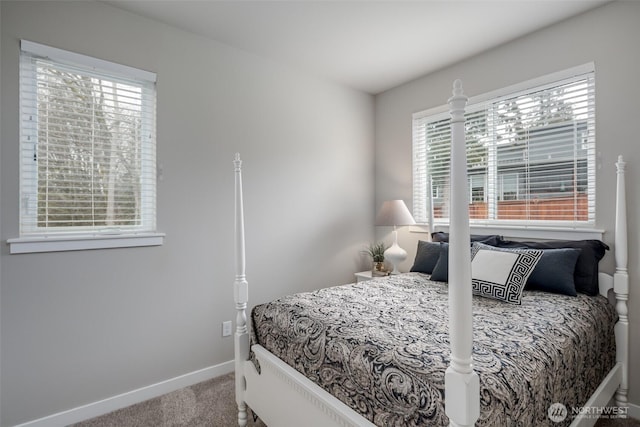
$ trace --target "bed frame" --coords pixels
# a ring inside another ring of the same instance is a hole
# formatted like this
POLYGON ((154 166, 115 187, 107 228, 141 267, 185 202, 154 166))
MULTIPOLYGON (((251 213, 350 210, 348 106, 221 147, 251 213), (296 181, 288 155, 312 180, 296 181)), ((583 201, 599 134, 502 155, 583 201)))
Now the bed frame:
MULTIPOLYGON (((247 323, 248 284, 245 273, 245 248, 241 164, 240 155, 235 154, 235 185, 236 275, 234 285, 235 307, 237 311, 235 339, 235 379, 239 426, 247 425, 248 406, 268 425, 273 427, 300 426, 374 426, 369 421, 259 345, 251 347, 260 368, 259 373, 250 358, 250 336, 247 323)), ((452 124, 451 171, 451 199, 449 277, 449 298, 450 314, 449 327, 451 351, 451 362, 445 373, 446 413, 450 420, 450 426, 473 426, 480 413, 479 378, 473 369, 472 348, 472 300, 470 252, 468 246, 469 234, 464 118, 464 112, 468 98, 463 93, 461 80, 455 80, 453 87, 453 95, 449 100, 452 124)), ((626 409, 628 388, 628 316, 627 229, 624 170, 625 163, 620 155, 616 164, 617 172, 615 239, 614 249, 616 269, 613 276, 603 273, 599 275, 600 293, 607 298, 613 289, 619 319, 615 327, 616 364, 583 407, 605 407, 614 399, 617 406, 626 409)), ((571 426, 593 426, 597 420, 591 416, 577 415, 571 426)))

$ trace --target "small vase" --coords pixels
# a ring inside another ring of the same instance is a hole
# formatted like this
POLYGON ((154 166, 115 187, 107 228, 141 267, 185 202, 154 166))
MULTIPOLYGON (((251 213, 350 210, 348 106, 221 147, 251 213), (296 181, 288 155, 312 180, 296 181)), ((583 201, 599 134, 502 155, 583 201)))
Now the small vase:
POLYGON ((384 271, 384 262, 373 262, 373 271, 381 272, 384 271))

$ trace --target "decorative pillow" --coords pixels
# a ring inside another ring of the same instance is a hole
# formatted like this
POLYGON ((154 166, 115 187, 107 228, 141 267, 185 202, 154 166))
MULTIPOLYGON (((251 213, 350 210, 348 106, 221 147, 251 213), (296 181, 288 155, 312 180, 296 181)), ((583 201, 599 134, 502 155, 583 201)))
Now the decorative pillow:
MULTIPOLYGON (((471 234, 470 237, 470 242, 479 242, 484 243, 488 245, 494 246, 498 246, 502 241, 502 237, 499 235, 475 235, 471 234)), ((433 242, 449 242, 449 233, 443 232, 434 232, 431 234, 433 242)))
POLYGON ((418 241, 417 250, 414 263, 410 270, 412 272, 419 272, 431 274, 437 262, 440 255, 440 244, 438 243, 422 241, 418 241))
POLYGON ((543 254, 543 250, 521 249, 511 249, 497 248, 474 241, 471 251, 472 290, 474 294, 496 299, 515 304, 521 304, 522 293, 528 278, 543 254))
POLYGON ((439 247, 439 257, 431 275, 431 280, 437 281, 448 282, 448 269, 449 247, 448 243, 444 242, 436 243, 439 247))
POLYGON ((577 296, 574 280, 574 272, 577 260, 581 252, 581 249, 571 248, 563 248, 561 249, 543 249, 543 253, 541 257, 527 281, 525 289, 535 289, 544 291, 572 296, 577 296))
POLYGON ((605 256, 605 251, 609 249, 608 245, 599 240, 562 241, 560 240, 556 241, 524 242, 501 240, 498 245, 499 247, 514 248, 547 249, 570 248, 576 248, 581 250, 576 263, 574 273, 574 280, 576 291, 582 293, 593 296, 599 294, 598 271, 599 273, 598 263, 605 256))

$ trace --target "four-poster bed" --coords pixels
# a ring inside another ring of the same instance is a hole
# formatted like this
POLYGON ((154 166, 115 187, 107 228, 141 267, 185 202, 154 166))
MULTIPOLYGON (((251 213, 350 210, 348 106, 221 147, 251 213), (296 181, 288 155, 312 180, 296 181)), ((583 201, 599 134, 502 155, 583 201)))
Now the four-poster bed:
MULTIPOLYGON (((246 426, 248 406, 269 426, 346 426, 447 424, 454 426, 489 425, 515 421, 549 420, 549 416, 572 419, 572 407, 604 407, 613 397, 619 407, 627 405, 628 327, 627 307, 628 291, 624 166, 621 156, 617 164, 617 194, 615 240, 616 274, 598 274, 600 294, 606 297, 612 288, 616 298, 615 311, 602 297, 567 297, 535 291, 522 298, 522 306, 486 298, 472 298, 471 255, 469 231, 464 123, 464 110, 467 100, 457 80, 450 103, 452 120, 451 193, 449 252, 449 285, 429 281, 417 272, 390 277, 387 282, 377 281, 331 288, 281 299, 255 308, 252 321, 256 322, 250 332, 247 322, 248 283, 245 276, 244 226, 240 155, 235 158, 236 196, 236 276, 234 294, 237 313, 235 341, 236 400, 239 408, 238 423, 246 426), (545 412, 560 399, 567 399, 564 412, 545 412), (566 378, 554 379, 549 370, 569 371, 566 378), (614 345, 611 332, 615 330, 615 353, 605 354, 614 345), (506 326, 499 324, 495 313, 506 318, 506 326), (572 352, 581 346, 585 346, 587 354, 572 352), (302 307, 302 314, 294 313, 293 307, 302 307), (594 329, 596 324, 602 324, 602 333, 594 329), (328 317, 336 323, 321 323, 328 317), (372 380, 364 373, 372 370, 372 380), (529 325, 523 318, 535 319, 529 325), (562 306, 555 302, 564 297, 562 306), (579 366, 574 371, 566 366, 579 366), (444 326, 437 322, 447 319, 444 326)), ((576 416, 572 425, 594 425, 595 418, 576 416)), ((483 249, 477 246, 474 255, 483 249)))

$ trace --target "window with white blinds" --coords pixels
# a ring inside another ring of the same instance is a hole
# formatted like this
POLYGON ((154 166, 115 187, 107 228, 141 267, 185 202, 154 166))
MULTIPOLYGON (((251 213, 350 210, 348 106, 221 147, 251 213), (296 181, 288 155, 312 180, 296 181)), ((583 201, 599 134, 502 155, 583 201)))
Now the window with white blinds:
MULTIPOLYGON (((595 223, 595 76, 593 64, 583 66, 507 89, 487 96, 470 99, 465 115, 466 143, 470 220, 473 224, 593 227, 595 223)), ((435 112, 416 113, 413 118, 413 214, 417 222, 427 223, 432 212, 435 224, 447 224, 449 216, 449 180, 451 131, 449 113, 441 108, 435 112), (433 207, 429 206, 428 188, 432 191, 433 207)))
POLYGON ((20 236, 45 236, 69 233, 77 234, 154 232, 156 228, 156 162, 155 119, 156 113, 155 74, 30 42, 21 41, 20 90, 21 133, 20 138, 21 165, 20 174, 20 236))

